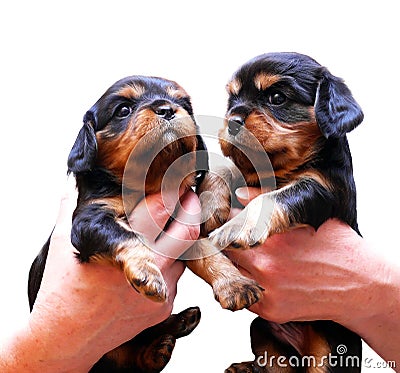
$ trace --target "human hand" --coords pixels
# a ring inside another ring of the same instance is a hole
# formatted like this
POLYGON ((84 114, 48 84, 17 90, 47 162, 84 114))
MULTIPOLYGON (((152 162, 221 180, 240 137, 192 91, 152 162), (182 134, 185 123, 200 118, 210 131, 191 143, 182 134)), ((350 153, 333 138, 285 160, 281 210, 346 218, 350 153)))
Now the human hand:
MULTIPOLYGON (((371 309, 364 304, 381 304, 384 296, 385 274, 385 264, 378 260, 372 252, 365 247, 365 242, 348 226, 336 220, 329 220, 316 231, 310 227, 297 228, 282 234, 276 234, 267 239, 263 245, 246 251, 234 250, 227 250, 226 254, 236 264, 243 274, 257 281, 265 289, 264 298, 251 307, 250 310, 269 320, 279 322, 330 319, 351 327, 355 315, 362 319, 371 315, 371 309)), ((245 189, 241 188, 237 194, 239 201, 244 205, 261 192, 253 188, 245 189)))
MULTIPOLYGON (((70 241, 72 213, 76 206, 77 191, 70 185, 67 195, 63 198, 58 219, 51 240, 49 252, 41 286, 30 317, 30 329, 34 335, 48 335, 51 331, 51 339, 41 337, 35 349, 40 357, 39 349, 47 357, 58 356, 54 364, 59 364, 60 360, 67 361, 72 371, 86 371, 106 352, 120 345, 148 327, 162 321, 170 315, 176 292, 176 284, 184 269, 184 265, 174 259, 188 249, 199 235, 200 206, 197 196, 192 192, 180 193, 181 208, 176 219, 169 226, 164 235, 160 233, 170 217, 170 211, 174 209, 173 198, 163 198, 160 194, 149 196, 136 207, 130 219, 132 227, 143 234, 152 248, 158 250, 155 254, 157 264, 162 272, 168 288, 168 298, 166 303, 156 303, 135 292, 127 282, 122 272, 114 267, 100 264, 79 264, 74 255, 75 250, 70 241), (188 216, 191 221, 186 225, 188 216), (165 201, 171 206, 164 206, 165 201)), ((51 361, 46 366, 51 368, 51 361)))

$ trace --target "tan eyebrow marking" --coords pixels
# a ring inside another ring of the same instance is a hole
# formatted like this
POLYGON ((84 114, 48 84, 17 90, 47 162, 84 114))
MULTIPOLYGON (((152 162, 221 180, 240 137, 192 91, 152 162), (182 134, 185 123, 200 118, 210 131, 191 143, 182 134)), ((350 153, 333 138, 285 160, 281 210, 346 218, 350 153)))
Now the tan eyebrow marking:
POLYGON ((275 83, 281 79, 278 75, 271 75, 264 73, 260 73, 255 76, 254 81, 255 87, 259 90, 264 90, 268 88, 275 83))
POLYGON ((226 89, 229 94, 232 95, 238 95, 242 86, 241 82, 237 79, 233 79, 226 85, 226 89))
POLYGON ((168 86, 166 89, 167 94, 171 97, 179 99, 186 97, 188 97, 188 95, 186 91, 181 87, 168 86))
POLYGON ((142 85, 138 84, 130 84, 120 89, 117 93, 119 95, 125 97, 129 99, 135 98, 139 98, 141 96, 145 93, 145 89, 142 85))

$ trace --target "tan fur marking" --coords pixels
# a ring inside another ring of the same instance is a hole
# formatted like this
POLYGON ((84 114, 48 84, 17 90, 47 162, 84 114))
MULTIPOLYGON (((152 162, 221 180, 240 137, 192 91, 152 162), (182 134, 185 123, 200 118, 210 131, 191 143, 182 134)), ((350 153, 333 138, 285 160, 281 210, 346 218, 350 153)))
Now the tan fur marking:
POLYGON ((280 206, 276 204, 273 212, 271 218, 269 225, 269 232, 268 236, 270 236, 277 233, 281 233, 286 231, 290 229, 290 224, 289 217, 286 211, 280 206))
POLYGON ((142 85, 138 84, 134 84, 132 83, 120 89, 117 93, 120 96, 130 99, 134 99, 138 98, 144 94, 145 93, 145 89, 142 85))
POLYGON ((127 241, 122 242, 119 247, 115 250, 114 257, 115 262, 119 265, 124 272, 129 283, 139 292, 156 302, 164 302, 167 297, 167 287, 160 270, 156 265, 154 256, 149 248, 138 240, 127 241))
POLYGON ((104 265, 112 265, 117 267, 120 268, 120 266, 110 255, 106 254, 96 254, 90 256, 90 263, 94 263, 104 265))
POLYGON ((129 156, 139 140, 137 133, 132 132, 133 123, 131 123, 125 132, 117 136, 118 137, 109 138, 100 132, 96 134, 98 145, 98 163, 108 169, 116 176, 122 180, 123 173, 129 156))
POLYGON ((324 187, 324 188, 328 190, 332 190, 333 188, 330 182, 319 172, 311 169, 304 172, 299 173, 298 175, 294 175, 294 179, 296 180, 305 179, 310 179, 314 180, 324 187))
POLYGON ((311 325, 307 325, 306 335, 303 356, 313 356, 318 364, 317 365, 323 362, 325 364, 322 366, 311 366, 307 369, 307 373, 326 373, 328 370, 328 363, 327 358, 331 350, 326 340, 319 335, 313 328, 311 325))
POLYGON ((125 215, 124 210, 122 199, 122 196, 116 196, 114 197, 107 197, 94 199, 90 200, 89 204, 101 204, 105 206, 107 208, 115 212, 115 217, 120 217, 125 215))
POLYGON ((226 89, 229 95, 238 95, 241 89, 242 85, 240 81, 236 79, 232 79, 226 86, 226 89))
POLYGON ((166 90, 167 93, 170 97, 179 99, 183 98, 188 97, 188 95, 186 91, 181 87, 179 86, 180 87, 168 86, 166 90))
POLYGON ((250 114, 246 121, 246 127, 258 140, 269 156, 277 178, 290 178, 290 174, 299 167, 312 159, 318 150, 317 144, 322 135, 316 121, 308 122, 301 122, 288 124, 279 122, 267 112, 261 112, 257 111, 250 114))
POLYGON ((270 75, 266 73, 260 73, 254 77, 254 83, 255 85, 258 90, 264 90, 268 88, 272 85, 279 81, 280 77, 277 75, 270 75))

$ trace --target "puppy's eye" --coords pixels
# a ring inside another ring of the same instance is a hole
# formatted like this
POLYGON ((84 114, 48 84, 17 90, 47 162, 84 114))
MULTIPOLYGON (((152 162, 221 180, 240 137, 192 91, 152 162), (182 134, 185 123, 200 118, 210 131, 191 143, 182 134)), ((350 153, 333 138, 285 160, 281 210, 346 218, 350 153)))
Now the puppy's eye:
POLYGON ((276 91, 272 91, 274 92, 269 93, 268 98, 269 103, 273 105, 277 106, 281 105, 286 102, 286 97, 283 93, 276 91))
POLYGON ((132 108, 124 103, 117 108, 115 112, 115 116, 119 118, 124 118, 130 115, 132 111, 132 108))

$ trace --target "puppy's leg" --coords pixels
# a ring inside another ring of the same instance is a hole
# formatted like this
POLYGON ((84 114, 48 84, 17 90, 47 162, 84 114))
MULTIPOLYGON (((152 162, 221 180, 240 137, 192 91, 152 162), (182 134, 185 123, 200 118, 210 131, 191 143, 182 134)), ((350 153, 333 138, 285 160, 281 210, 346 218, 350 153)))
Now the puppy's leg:
POLYGON ((232 200, 234 196, 232 195, 234 175, 233 174, 233 170, 226 168, 217 169, 217 172, 210 172, 206 174, 204 179, 197 189, 201 204, 201 237, 206 237, 210 232, 224 224, 228 219, 231 209, 232 200))
MULTIPOLYGON (((184 255, 188 258, 187 265, 194 273, 203 279, 212 286, 215 298, 219 301, 222 307, 233 311, 248 307, 259 300, 262 296, 263 289, 254 281, 249 279, 241 274, 228 258, 213 245, 208 238, 203 238, 196 242, 190 250, 184 255)), ((225 223, 228 219, 230 213, 232 196, 231 195, 232 186, 234 178, 233 171, 227 168, 219 169, 218 173, 208 173, 198 189, 198 193, 200 197, 202 212, 201 237, 206 237, 209 232, 225 223)))
POLYGON ((196 328, 200 321, 201 315, 200 309, 197 307, 191 307, 177 314, 173 314, 167 319, 163 322, 154 326, 155 327, 150 328, 151 332, 147 330, 147 333, 156 334, 169 334, 173 335, 176 339, 184 337, 188 335, 196 328))
POLYGON ((166 366, 170 359, 177 339, 187 336, 196 328, 200 321, 201 314, 198 307, 191 307, 177 314, 173 314, 163 322, 147 329, 134 338, 132 346, 134 351, 134 366, 145 372, 159 372, 166 366))
POLYGON ((191 250, 191 255, 199 259, 187 260, 187 266, 197 275, 203 279, 212 286, 215 299, 220 303, 223 308, 234 311, 249 307, 258 301, 262 296, 264 289, 254 281, 242 275, 238 269, 233 264, 224 254, 216 250, 213 244, 207 239, 203 239, 195 243, 191 250))
POLYGON ((162 371, 169 361, 177 339, 189 335, 198 325, 201 316, 199 308, 193 307, 171 316, 163 322, 156 325, 145 330, 131 340, 104 355, 95 365, 91 370, 90 373, 115 372, 133 372, 154 373, 162 371))
POLYGON ((263 243, 272 234, 284 232, 297 225, 306 224, 313 226, 316 229, 332 215, 333 200, 334 196, 326 185, 322 185, 320 181, 308 177, 278 190, 260 195, 250 202, 244 210, 234 218, 210 234, 210 238, 215 245, 222 248, 238 248, 247 249, 263 243))
POLYGON ((116 212, 112 207, 102 203, 94 203, 88 205, 80 206, 76 211, 74 215, 71 237, 72 244, 76 247, 79 252, 76 257, 82 262, 86 262, 93 261, 110 263, 117 266, 122 269, 129 283, 139 292, 156 301, 165 301, 167 294, 167 288, 161 272, 156 265, 152 251, 145 245, 144 240, 136 233, 130 230, 128 224, 122 224, 116 212))

